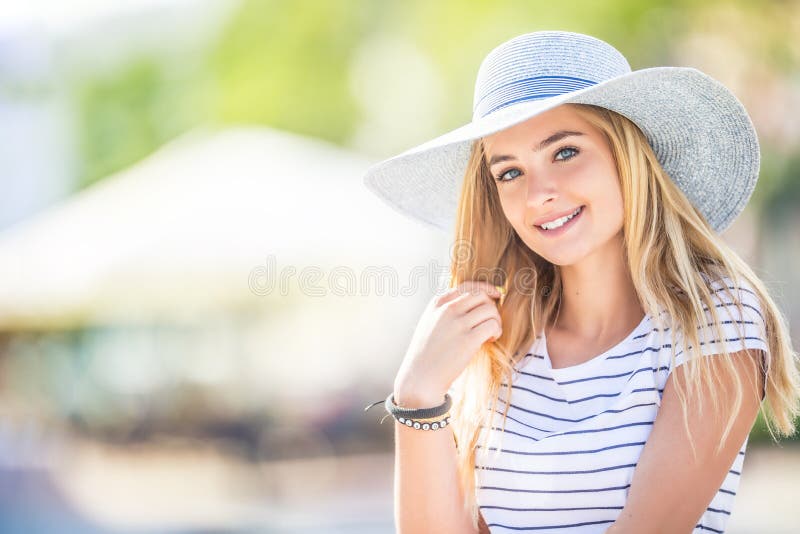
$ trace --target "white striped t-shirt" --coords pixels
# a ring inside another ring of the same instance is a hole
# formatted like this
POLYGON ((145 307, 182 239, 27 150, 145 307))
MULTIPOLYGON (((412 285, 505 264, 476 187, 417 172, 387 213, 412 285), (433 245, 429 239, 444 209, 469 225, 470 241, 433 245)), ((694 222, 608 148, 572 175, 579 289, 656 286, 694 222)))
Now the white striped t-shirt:
MULTIPOLYGON (((619 344, 583 363, 553 370, 547 351, 544 333, 540 333, 526 356, 516 365, 505 433, 499 443, 505 388, 501 388, 501 397, 494 418, 488 450, 481 450, 482 441, 478 442, 476 453, 476 497, 483 516, 492 533, 528 531, 542 533, 603 533, 615 520, 624 506, 636 464, 653 425, 670 369, 671 330, 658 330, 649 315, 619 344)), ((721 281, 711 286, 730 352, 741 350, 742 340, 747 348, 767 350, 762 313, 751 287, 745 284, 739 293, 744 313, 743 317, 727 296, 721 281), (743 327, 744 339, 739 334, 734 321, 743 327)), ((723 532, 731 512, 740 477, 747 443, 746 438, 722 485, 695 527, 694 533, 723 532)), ((700 330, 702 355, 720 353, 719 339, 712 339, 700 330)), ((675 356, 678 366, 686 361, 681 351, 675 356)), ((481 440, 487 429, 482 427, 481 440)))

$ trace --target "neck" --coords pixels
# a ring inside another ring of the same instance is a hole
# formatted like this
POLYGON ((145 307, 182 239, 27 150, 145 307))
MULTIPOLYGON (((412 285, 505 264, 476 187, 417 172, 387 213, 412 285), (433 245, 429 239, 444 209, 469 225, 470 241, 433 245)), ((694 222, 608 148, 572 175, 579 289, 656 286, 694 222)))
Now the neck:
POLYGON ((639 301, 625 260, 621 232, 617 238, 610 241, 607 245, 573 265, 560 267, 562 286, 561 306, 554 328, 587 339, 604 338, 641 321, 644 312, 639 301))

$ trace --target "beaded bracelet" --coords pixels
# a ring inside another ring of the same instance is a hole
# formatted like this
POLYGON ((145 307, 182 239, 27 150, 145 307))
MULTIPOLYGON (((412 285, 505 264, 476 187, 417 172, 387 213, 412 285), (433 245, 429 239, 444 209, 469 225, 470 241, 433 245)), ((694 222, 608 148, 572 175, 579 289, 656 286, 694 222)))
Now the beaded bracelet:
POLYGON ((396 420, 400 423, 415 429, 430 430, 435 430, 446 427, 450 422, 450 413, 448 412, 439 418, 431 420, 416 420, 405 418, 401 416, 396 417, 396 420))
POLYGON ((395 404, 393 393, 390 394, 385 401, 378 401, 367 406, 365 412, 377 404, 383 403, 388 415, 392 415, 398 422, 412 428, 426 430, 435 430, 446 427, 450 422, 450 414, 449 410, 452 404, 452 400, 449 394, 445 394, 445 400, 441 405, 431 408, 413 409, 401 407, 395 404))
POLYGON ((385 402, 385 407, 387 411, 396 417, 402 416, 407 418, 416 419, 422 419, 438 417, 449 411, 452 404, 452 399, 448 393, 445 394, 445 400, 441 405, 431 408, 414 409, 404 408, 396 405, 392 392, 387 398, 385 402))

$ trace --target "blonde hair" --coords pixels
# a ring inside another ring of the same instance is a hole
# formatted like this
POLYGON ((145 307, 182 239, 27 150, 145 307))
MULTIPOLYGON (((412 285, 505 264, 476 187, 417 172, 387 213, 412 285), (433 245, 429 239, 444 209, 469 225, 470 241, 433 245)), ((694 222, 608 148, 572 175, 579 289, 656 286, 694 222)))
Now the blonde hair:
MULTIPOLYGON (((666 311, 671 327, 686 335, 688 390, 674 380, 693 452, 695 447, 688 426, 688 399, 694 397, 704 384, 713 384, 715 376, 707 358, 700 358, 697 327, 705 312, 703 305, 712 313, 715 338, 725 340, 707 279, 731 278, 737 296, 742 282, 750 285, 762 308, 767 345, 766 414, 762 403, 761 410, 771 436, 776 439, 772 426, 783 436, 793 435, 800 391, 797 354, 792 347, 786 320, 753 270, 724 242, 661 167, 643 132, 626 117, 601 107, 570 104, 577 113, 604 134, 616 163, 624 206, 623 247, 636 292, 645 311, 663 328, 660 310, 666 311)), ((481 139, 474 141, 457 207, 455 243, 469 248, 469 254, 453 254, 449 286, 454 287, 466 280, 486 280, 507 286, 508 292, 500 311, 503 326, 501 338, 484 344, 453 385, 453 428, 457 448, 459 477, 467 509, 478 529, 478 510, 475 491, 475 450, 483 427, 490 428, 499 400, 500 387, 504 384, 503 432, 508 411, 514 367, 526 354, 543 325, 550 325, 558 308, 562 285, 559 269, 535 253, 519 238, 503 214, 494 180, 487 167, 481 139), (526 291, 520 291, 517 283, 507 283, 524 273, 529 277, 526 291)), ((742 404, 743 386, 737 377, 735 414, 742 404)), ((735 421, 731 415, 719 444, 720 451, 735 421)), ((727 372, 735 372, 727 347, 723 355, 727 372)), ((674 369, 676 348, 672 342, 671 361, 674 369)), ((740 299, 729 295, 731 299, 742 312, 740 299)), ((754 371, 763 365, 754 361, 754 371)), ((485 438, 482 449, 487 450, 485 438)))

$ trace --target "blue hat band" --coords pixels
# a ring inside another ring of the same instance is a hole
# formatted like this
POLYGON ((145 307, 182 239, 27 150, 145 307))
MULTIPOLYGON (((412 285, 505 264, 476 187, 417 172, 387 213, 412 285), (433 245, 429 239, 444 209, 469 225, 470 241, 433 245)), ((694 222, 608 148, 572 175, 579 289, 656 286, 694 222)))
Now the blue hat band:
POLYGON ((501 86, 494 88, 480 99, 475 110, 474 119, 482 118, 499 109, 521 102, 552 97, 579 90, 597 84, 598 82, 577 77, 548 75, 550 76, 538 76, 517 80, 501 86))

